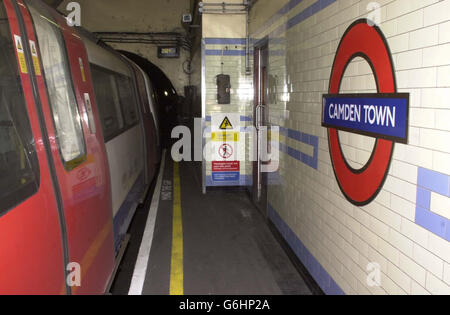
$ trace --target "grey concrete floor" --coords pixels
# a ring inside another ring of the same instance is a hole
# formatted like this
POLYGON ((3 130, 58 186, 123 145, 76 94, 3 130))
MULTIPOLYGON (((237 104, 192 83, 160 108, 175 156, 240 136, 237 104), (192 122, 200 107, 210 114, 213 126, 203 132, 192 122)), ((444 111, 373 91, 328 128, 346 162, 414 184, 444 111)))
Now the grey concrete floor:
MULTIPOLYGON (((180 163, 181 191, 181 202, 183 222, 184 280, 184 295, 310 295, 311 291, 269 228, 264 218, 253 205, 246 192, 237 190, 219 190, 209 191, 205 196, 201 192, 201 186, 198 169, 194 163, 180 163)), ((169 294, 172 233, 172 199, 165 194, 165 200, 161 200, 156 221, 155 233, 144 286, 143 294, 169 294)), ((173 183, 173 163, 168 159, 164 175, 165 184, 173 183)))

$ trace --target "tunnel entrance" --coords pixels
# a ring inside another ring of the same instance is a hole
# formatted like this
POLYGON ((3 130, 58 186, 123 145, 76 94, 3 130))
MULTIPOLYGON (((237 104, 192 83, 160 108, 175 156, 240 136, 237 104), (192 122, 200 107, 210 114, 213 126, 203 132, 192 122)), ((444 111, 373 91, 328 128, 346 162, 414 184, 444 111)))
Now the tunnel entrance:
POLYGON ((156 100, 161 131, 162 145, 166 148, 170 146, 171 130, 178 125, 178 108, 182 103, 182 97, 178 95, 171 81, 162 70, 147 59, 131 52, 125 51, 119 51, 124 55, 135 63, 146 72, 150 79, 153 86, 156 100))

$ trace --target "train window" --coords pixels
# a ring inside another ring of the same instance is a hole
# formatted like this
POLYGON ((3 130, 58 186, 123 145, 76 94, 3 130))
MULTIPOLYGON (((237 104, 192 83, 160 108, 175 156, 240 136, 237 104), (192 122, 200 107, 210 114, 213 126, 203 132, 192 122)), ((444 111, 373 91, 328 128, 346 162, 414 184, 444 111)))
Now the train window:
POLYGON ((35 193, 38 189, 40 179, 39 166, 36 153, 35 144, 28 116, 23 90, 20 81, 20 77, 13 43, 7 17, 3 3, 0 3, 0 175, 0 213, 4 213, 35 193))
POLYGON ((62 158, 66 169, 70 171, 85 161, 86 151, 82 126, 77 102, 75 96, 71 78, 71 73, 63 36, 61 30, 57 24, 42 6, 41 2, 27 1, 33 20, 38 40, 41 53, 45 79, 56 132, 57 140, 59 145, 62 158))
POLYGON ((123 75, 117 75, 116 77, 119 90, 120 97, 122 108, 127 126, 133 126, 137 124, 139 118, 137 108, 137 102, 135 96, 133 84, 132 80, 128 77, 123 75))
POLYGON ((114 74, 107 70, 91 63, 91 70, 96 97, 101 119, 104 138, 106 142, 118 135, 124 127, 124 120, 119 100, 120 98, 114 74))

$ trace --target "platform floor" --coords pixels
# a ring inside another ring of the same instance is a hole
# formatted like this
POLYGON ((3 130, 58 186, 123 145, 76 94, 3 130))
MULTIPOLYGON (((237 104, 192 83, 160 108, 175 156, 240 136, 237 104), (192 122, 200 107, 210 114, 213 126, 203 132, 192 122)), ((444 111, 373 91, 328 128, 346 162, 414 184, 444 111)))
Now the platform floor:
MULTIPOLYGON (((237 190, 219 190, 209 191, 205 196, 201 192, 201 185, 199 173, 195 163, 180 163, 176 167, 169 157, 166 161, 159 204, 150 252, 142 289, 143 295, 166 295, 170 294, 205 295, 310 295, 312 292, 266 223, 265 219, 253 205, 246 192, 237 190)), ((149 241, 143 238, 144 243, 149 241)))

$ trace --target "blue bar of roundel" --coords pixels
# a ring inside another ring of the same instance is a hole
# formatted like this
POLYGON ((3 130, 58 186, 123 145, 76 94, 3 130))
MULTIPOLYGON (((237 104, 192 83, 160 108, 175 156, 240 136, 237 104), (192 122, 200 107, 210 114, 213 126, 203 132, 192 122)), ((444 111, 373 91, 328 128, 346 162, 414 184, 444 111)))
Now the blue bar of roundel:
POLYGON ((408 115, 407 110, 407 98, 394 98, 344 97, 324 97, 323 124, 337 128, 344 128, 368 133, 376 137, 380 135, 406 140, 408 115), (389 121, 387 113, 385 114, 385 126, 377 125, 377 120, 372 126, 366 118, 364 108, 365 105, 374 105, 378 108, 388 107, 392 114, 395 107, 395 126, 387 126, 386 123, 389 121), (361 107, 360 116, 360 121, 353 121, 341 119, 338 119, 330 117, 330 108, 332 104, 336 107, 336 104, 353 104, 361 107))

